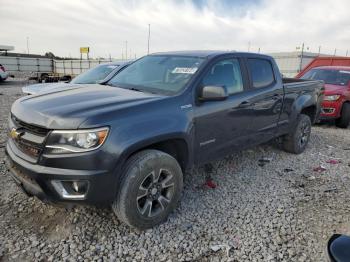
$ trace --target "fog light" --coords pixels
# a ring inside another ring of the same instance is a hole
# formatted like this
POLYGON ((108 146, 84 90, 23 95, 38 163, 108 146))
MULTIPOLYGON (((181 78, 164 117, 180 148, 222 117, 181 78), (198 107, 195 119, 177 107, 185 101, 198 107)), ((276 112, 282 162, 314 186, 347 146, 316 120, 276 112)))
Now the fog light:
POLYGON ((74 181, 72 184, 72 186, 75 192, 79 193, 83 193, 86 192, 87 186, 87 181, 74 181))
POLYGON ((76 199, 74 200, 84 199, 88 190, 89 182, 87 181, 60 181, 54 180, 53 179, 52 184, 55 189, 60 196, 65 199, 76 199))

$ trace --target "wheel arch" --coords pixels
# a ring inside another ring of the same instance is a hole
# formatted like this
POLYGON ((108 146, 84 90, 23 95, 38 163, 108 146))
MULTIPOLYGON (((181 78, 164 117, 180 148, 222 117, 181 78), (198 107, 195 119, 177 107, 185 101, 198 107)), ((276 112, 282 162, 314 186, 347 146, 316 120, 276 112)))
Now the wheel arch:
POLYGON ((182 136, 173 136, 161 138, 156 140, 152 139, 135 144, 126 149, 121 156, 121 161, 120 165, 124 166, 125 162, 133 155, 141 151, 148 149, 153 149, 161 151, 166 153, 174 157, 178 162, 180 166, 183 171, 187 169, 188 167, 192 166, 193 162, 192 158, 191 151, 188 141, 182 136))

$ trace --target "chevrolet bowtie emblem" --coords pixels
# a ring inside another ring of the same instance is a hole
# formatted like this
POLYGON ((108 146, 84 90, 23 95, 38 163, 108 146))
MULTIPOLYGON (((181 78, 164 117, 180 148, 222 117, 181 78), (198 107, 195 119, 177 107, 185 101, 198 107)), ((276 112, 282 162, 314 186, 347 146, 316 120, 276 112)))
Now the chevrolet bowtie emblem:
POLYGON ((10 137, 13 139, 18 139, 22 134, 22 132, 17 131, 17 130, 16 128, 12 128, 10 132, 10 137))

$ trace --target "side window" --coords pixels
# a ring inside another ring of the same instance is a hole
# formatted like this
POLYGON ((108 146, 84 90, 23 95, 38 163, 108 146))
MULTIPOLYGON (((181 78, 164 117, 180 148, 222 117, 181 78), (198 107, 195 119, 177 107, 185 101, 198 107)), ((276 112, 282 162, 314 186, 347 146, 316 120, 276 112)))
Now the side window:
POLYGON ((266 87, 272 84, 275 80, 272 66, 270 62, 270 61, 263 59, 248 59, 248 66, 252 80, 254 89, 255 88, 259 88, 266 87))
POLYGON ((209 72, 205 76, 202 81, 203 86, 225 86, 227 89, 229 94, 232 94, 243 91, 243 85, 242 76, 238 59, 226 59, 228 60, 223 60, 213 65, 209 72))

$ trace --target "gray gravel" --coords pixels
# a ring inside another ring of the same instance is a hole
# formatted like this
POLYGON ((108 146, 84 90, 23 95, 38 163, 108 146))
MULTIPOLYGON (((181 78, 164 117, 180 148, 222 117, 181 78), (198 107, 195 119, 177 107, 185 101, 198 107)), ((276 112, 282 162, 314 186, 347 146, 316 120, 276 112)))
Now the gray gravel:
POLYGON ((325 248, 328 237, 335 232, 350 234, 349 212, 350 208, 350 174, 350 137, 349 129, 344 130, 328 125, 315 126, 312 131, 311 142, 306 152, 300 155, 288 154, 271 145, 266 145, 241 152, 214 163, 215 171, 212 177, 218 188, 212 189, 203 187, 205 174, 202 168, 195 169, 192 173, 185 175, 185 188, 181 204, 177 210, 171 215, 166 223, 147 231, 141 232, 131 229, 119 222, 109 209, 90 207, 78 207, 67 209, 63 207, 47 205, 34 198, 28 198, 21 192, 10 178, 2 161, 4 154, 4 142, 6 138, 7 119, 11 103, 20 96, 20 87, 24 83, 13 80, 0 84, 0 212, 0 261, 51 261, 55 260, 78 261, 89 260, 106 261, 326 261, 325 248), (263 157, 272 158, 271 162, 259 167, 259 160, 263 157), (341 164, 327 164, 326 161, 331 158, 341 159, 341 164), (323 172, 316 172, 312 169, 322 164, 327 170, 323 172))

